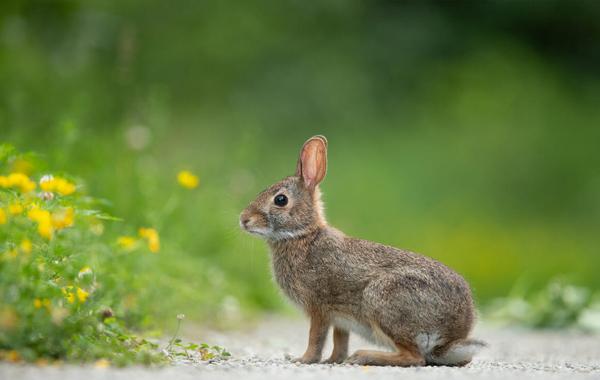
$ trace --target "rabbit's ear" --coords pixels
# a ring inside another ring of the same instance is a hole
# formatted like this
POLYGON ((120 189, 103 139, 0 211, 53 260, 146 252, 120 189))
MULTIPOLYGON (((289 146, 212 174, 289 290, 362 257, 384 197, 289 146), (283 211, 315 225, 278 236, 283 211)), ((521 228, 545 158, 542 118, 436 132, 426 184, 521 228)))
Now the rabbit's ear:
POLYGON ((327 168, 327 139, 323 136, 319 135, 311 138, 304 144, 299 157, 295 176, 301 177, 308 189, 312 192, 318 184, 322 181, 325 176, 327 168))

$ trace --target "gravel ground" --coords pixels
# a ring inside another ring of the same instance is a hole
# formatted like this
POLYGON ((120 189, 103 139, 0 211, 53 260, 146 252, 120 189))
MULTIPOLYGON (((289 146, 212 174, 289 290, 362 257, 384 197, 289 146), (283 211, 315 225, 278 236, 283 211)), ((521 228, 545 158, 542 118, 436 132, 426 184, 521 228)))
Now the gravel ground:
MULTIPOLYGON (((193 333, 186 332, 183 342, 205 342, 226 347, 232 354, 231 359, 196 363, 180 360, 165 368, 143 367, 123 368, 101 368, 92 365, 84 366, 67 365, 59 367, 52 366, 40 367, 32 365, 0 363, 0 379, 88 380, 103 379, 127 380, 136 379, 218 379, 222 380, 237 379, 293 378, 298 379, 364 379, 372 377, 379 379, 455 379, 565 379, 600 379, 600 337, 575 333, 539 331, 522 331, 479 327, 473 335, 490 343, 491 347, 475 358, 471 364, 463 368, 440 367, 405 368, 352 366, 348 365, 296 365, 285 358, 292 356, 300 356, 306 347, 308 328, 308 321, 274 318, 269 318, 245 332, 219 332, 196 329, 193 333)), ((352 335, 351 342, 351 352, 356 349, 373 347, 352 335)), ((324 356, 328 356, 332 347, 329 341, 324 356)), ((189 330, 189 321, 185 321, 181 330, 189 330)))

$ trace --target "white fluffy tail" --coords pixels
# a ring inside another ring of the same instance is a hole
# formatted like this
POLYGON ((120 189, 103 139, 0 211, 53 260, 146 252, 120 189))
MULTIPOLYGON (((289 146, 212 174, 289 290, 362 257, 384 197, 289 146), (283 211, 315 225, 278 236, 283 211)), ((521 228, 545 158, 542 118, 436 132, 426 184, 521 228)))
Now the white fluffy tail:
POLYGON ((487 343, 478 340, 466 339, 457 339, 425 355, 426 361, 428 365, 457 366, 463 366, 471 362, 473 356, 483 349, 488 347, 487 343))

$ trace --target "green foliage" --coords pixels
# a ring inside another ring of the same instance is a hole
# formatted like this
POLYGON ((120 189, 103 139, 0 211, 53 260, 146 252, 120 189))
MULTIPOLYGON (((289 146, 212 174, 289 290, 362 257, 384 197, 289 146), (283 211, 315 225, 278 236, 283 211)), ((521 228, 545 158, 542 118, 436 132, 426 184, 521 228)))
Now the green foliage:
POLYGON ((89 208, 125 218, 127 223, 106 223, 104 234, 109 241, 137 234, 133 226, 153 226, 165 241, 159 255, 116 254, 131 288, 121 289, 118 281, 106 286, 126 322, 148 326, 181 312, 196 320, 234 327, 255 311, 281 311, 285 306, 270 280, 267 250, 262 242, 239 232, 237 216, 256 194, 284 176, 293 173, 300 145, 311 135, 324 134, 329 140, 329 170, 322 186, 329 222, 348 234, 429 255, 458 270, 471 283, 480 306, 507 293, 526 270, 537 289, 559 273, 575 273, 582 286, 600 290, 600 236, 600 180, 598 176, 600 129, 600 56, 596 45, 600 37, 600 5, 590 1, 505 2, 494 1, 453 4, 441 2, 253 2, 183 1, 172 7, 159 2, 23 2, 0 2, 0 56, 11 58, 0 61, 0 139, 40 153, 54 171, 77 174, 85 180, 87 192, 112 200, 89 208), (180 169, 199 174, 200 182, 196 190, 178 189, 175 180, 180 169))
POLYGON ((178 325, 173 338, 169 340, 169 344, 164 351, 169 357, 182 356, 194 360, 209 360, 216 356, 223 358, 231 356, 232 355, 223 348, 216 346, 211 347, 207 344, 203 343, 200 344, 190 343, 186 346, 181 344, 182 340, 176 337, 184 317, 184 315, 177 315, 178 325), (183 352, 179 352, 172 347, 176 346, 183 350, 183 352))
MULTIPOLYGON (((156 362, 160 360, 151 343, 137 339, 126 327, 125 320, 128 310, 119 305, 119 299, 130 296, 130 290, 135 288, 121 267, 120 254, 149 255, 148 250, 142 249, 133 252, 127 247, 116 244, 103 234, 105 220, 117 220, 93 208, 100 201, 82 193, 84 187, 82 183, 73 184, 58 177, 50 178, 46 176, 39 184, 41 192, 33 190, 39 186, 24 174, 15 172, 7 176, 0 176, 0 349, 10 351, 9 358, 16 361, 19 357, 29 361, 56 359, 87 362, 100 358, 109 358, 118 365, 156 362), (113 314, 112 308, 116 309, 118 317, 106 317, 113 314)), ((20 154, 9 145, 3 144, 0 148, 0 162, 6 167, 30 169, 37 182, 42 177, 26 159, 31 156, 20 154)))
POLYGON ((577 286, 568 283, 564 277, 552 279, 541 291, 529 291, 525 277, 516 283, 508 297, 494 300, 487 310, 487 315, 490 319, 520 326, 536 328, 551 328, 555 329, 574 328, 586 331, 600 331, 600 292, 592 293, 589 288, 577 286))
POLYGON ((228 357, 232 355, 223 348, 216 346, 211 347, 206 344, 198 344, 190 343, 186 346, 182 345, 180 339, 176 339, 173 343, 173 346, 179 347, 184 352, 179 352, 173 349, 169 349, 167 352, 172 356, 180 356, 185 357, 189 359, 204 360, 208 360, 217 357, 228 357))

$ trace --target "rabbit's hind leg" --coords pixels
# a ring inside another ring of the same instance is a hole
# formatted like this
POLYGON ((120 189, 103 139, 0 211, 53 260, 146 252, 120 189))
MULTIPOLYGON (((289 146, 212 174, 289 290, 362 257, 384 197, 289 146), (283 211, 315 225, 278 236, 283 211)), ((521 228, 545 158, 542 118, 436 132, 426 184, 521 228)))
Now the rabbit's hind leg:
POLYGON ((376 322, 372 319, 371 326, 375 334, 381 342, 391 347, 395 348, 396 352, 389 352, 366 350, 358 350, 344 362, 351 364, 383 366, 399 366, 403 367, 418 366, 424 366, 426 362, 425 358, 415 343, 405 341, 396 343, 385 333, 382 330, 376 322))
POLYGON ((383 366, 399 366, 403 367, 418 366, 423 366, 426 364, 425 359, 418 349, 413 348, 409 349, 401 346, 397 346, 397 352, 389 352, 365 350, 358 350, 345 361, 345 363, 352 364, 366 365, 383 366))

